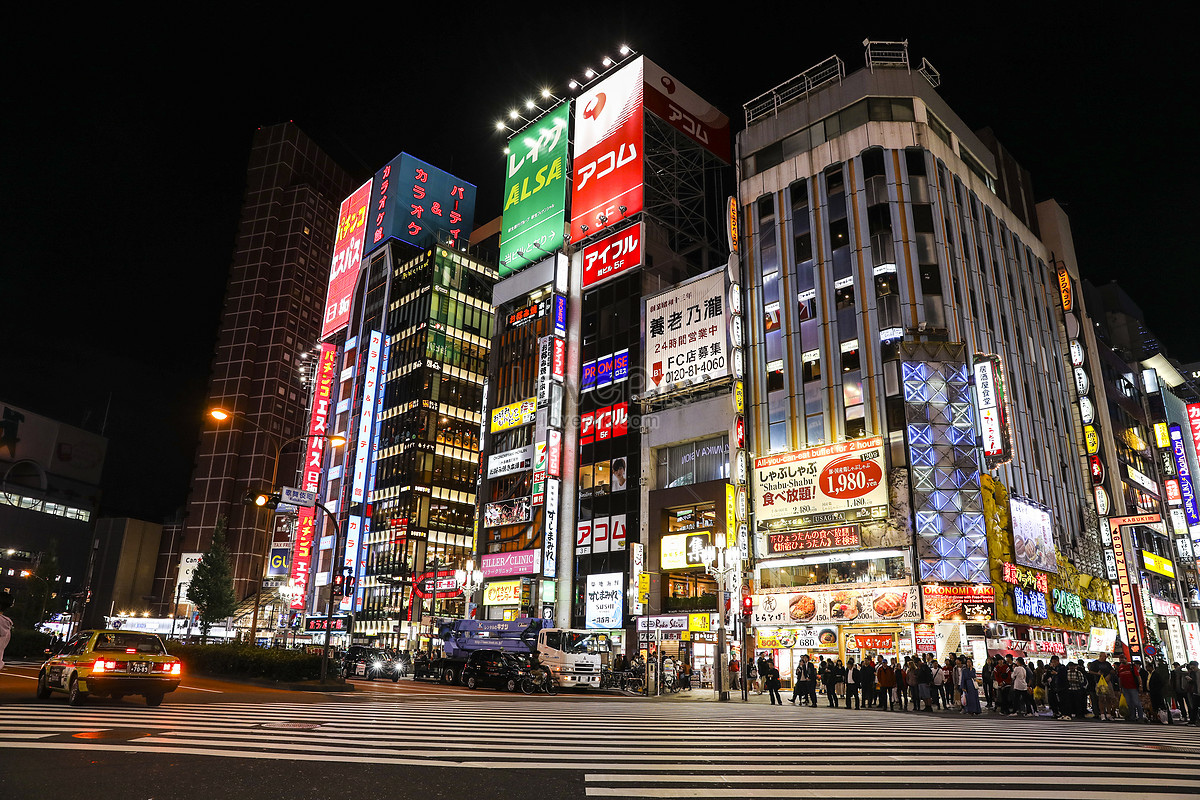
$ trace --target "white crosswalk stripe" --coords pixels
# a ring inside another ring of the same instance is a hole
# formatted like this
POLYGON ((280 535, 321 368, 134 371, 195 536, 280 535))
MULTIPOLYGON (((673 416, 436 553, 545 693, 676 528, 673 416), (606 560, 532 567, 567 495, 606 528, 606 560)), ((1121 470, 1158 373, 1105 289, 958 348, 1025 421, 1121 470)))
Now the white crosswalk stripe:
POLYGON ((753 705, 529 697, 505 703, 471 696, 428 698, 393 695, 389 701, 338 700, 326 703, 174 703, 153 709, 132 705, 87 705, 76 709, 57 703, 0 707, 0 750, 22 748, 113 751, 275 760, 325 758, 352 764, 385 764, 484 769, 569 770, 580 773, 587 797, 891 798, 913 792, 936 797, 1071 798, 1102 800, 1143 796, 1147 800, 1200 797, 1200 733, 1195 728, 933 716, 782 709, 753 705))

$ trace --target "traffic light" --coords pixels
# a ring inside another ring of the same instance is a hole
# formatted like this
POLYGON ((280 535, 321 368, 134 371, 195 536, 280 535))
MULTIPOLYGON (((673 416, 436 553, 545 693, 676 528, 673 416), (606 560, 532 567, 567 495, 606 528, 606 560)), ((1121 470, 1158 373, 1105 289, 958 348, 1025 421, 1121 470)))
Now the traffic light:
POLYGON ((259 507, 265 507, 271 510, 275 510, 280 501, 280 494, 260 489, 248 489, 243 497, 243 503, 247 505, 253 505, 259 507))
POLYGON ((334 596, 339 596, 344 594, 343 588, 344 577, 342 573, 338 572, 332 576, 331 592, 332 592, 334 596))
POLYGON ((348 595, 353 593, 356 580, 351 567, 343 567, 341 576, 342 580, 342 588, 343 594, 348 595))
POLYGON ((742 600, 742 614, 746 616, 751 616, 753 609, 753 603, 751 595, 743 595, 742 600))

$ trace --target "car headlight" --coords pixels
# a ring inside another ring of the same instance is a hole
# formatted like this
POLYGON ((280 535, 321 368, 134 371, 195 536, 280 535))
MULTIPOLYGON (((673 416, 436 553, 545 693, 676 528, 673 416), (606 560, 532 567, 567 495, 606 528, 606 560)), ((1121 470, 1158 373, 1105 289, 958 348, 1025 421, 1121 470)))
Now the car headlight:
POLYGON ((378 661, 374 661, 373 663, 372 661, 372 667, 378 669, 382 667, 382 662, 378 661))

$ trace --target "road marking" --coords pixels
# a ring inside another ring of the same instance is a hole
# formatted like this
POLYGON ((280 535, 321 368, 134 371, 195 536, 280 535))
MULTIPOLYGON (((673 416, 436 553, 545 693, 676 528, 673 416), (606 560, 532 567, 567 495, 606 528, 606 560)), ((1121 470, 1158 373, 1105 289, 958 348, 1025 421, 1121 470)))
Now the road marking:
POLYGON ((209 689, 197 687, 183 686, 182 685, 178 687, 181 690, 186 690, 203 692, 214 693, 225 693, 224 691, 218 690, 209 689))
POLYGON ((5 675, 22 678, 29 680, 37 680, 36 676, 23 675, 18 673, 3 671, 5 672, 0 672, 0 674, 5 675))

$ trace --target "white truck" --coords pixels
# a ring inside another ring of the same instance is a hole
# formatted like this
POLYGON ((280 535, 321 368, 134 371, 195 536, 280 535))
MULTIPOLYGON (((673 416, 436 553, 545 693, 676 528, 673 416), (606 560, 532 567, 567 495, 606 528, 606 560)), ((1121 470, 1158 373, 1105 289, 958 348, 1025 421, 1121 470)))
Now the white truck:
POLYGON ((608 635, 591 631, 544 627, 545 620, 533 618, 520 618, 513 621, 481 620, 460 620, 442 625, 439 634, 443 642, 444 656, 418 668, 413 677, 432 679, 455 684, 460 682, 462 670, 471 651, 489 649, 500 650, 516 654, 535 655, 539 663, 549 668, 559 688, 600 687, 601 653, 611 652, 608 635))

